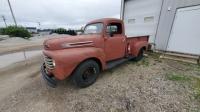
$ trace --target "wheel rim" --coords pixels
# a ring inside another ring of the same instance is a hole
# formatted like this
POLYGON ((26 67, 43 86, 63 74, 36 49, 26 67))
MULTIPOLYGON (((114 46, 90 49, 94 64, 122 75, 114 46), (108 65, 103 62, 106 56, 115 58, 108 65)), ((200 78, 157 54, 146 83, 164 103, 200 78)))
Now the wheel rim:
POLYGON ((88 81, 92 79, 92 77, 93 79, 96 73, 96 69, 94 67, 90 67, 86 69, 83 73, 82 77, 84 81, 88 81))

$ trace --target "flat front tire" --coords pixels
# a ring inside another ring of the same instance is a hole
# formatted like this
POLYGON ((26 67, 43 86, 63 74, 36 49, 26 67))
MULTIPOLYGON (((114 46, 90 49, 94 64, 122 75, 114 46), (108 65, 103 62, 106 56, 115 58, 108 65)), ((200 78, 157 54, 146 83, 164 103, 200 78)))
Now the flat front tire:
POLYGON ((72 76, 73 83, 77 86, 81 88, 84 88, 89 86, 93 84, 96 80, 97 79, 100 72, 100 68, 98 64, 99 63, 94 62, 96 61, 90 60, 88 60, 80 64, 76 70, 74 72, 72 76))

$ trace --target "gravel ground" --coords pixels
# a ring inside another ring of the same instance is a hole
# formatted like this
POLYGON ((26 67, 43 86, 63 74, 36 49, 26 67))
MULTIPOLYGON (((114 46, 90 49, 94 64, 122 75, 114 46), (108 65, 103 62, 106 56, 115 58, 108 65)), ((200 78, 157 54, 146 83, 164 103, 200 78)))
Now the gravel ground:
POLYGON ((71 111, 78 112, 135 112, 159 112, 163 111, 168 112, 200 112, 200 102, 194 95, 193 89, 189 83, 182 81, 181 82, 169 80, 166 76, 166 74, 174 73, 185 74, 185 75, 198 78, 200 75, 200 70, 197 66, 168 60, 161 60, 154 56, 150 55, 149 57, 139 62, 129 62, 118 67, 107 71, 102 73, 96 83, 89 87, 84 89, 80 89, 75 87, 71 84, 69 80, 61 81, 55 89, 48 87, 41 78, 40 74, 32 76, 27 76, 31 81, 12 94, 8 94, 7 97, 0 101, 0 111, 3 112, 73 112, 71 111))

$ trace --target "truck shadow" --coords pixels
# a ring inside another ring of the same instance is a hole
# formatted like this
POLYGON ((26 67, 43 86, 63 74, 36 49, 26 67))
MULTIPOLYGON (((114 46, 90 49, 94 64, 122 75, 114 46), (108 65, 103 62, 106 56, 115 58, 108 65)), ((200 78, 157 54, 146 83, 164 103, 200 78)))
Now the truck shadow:
POLYGON ((130 64, 134 64, 138 62, 133 61, 129 61, 131 62, 124 63, 115 67, 111 69, 106 70, 100 73, 98 78, 95 83, 88 87, 84 88, 79 88, 72 83, 71 78, 72 77, 67 78, 66 80, 60 81, 59 81, 57 86, 56 88, 52 88, 48 86, 44 80, 43 80, 41 76, 40 79, 39 83, 41 84, 39 84, 42 90, 43 91, 47 94, 55 95, 56 96, 61 95, 62 97, 62 94, 68 93, 70 94, 79 92, 84 91, 91 91, 89 90, 94 89, 101 88, 98 86, 102 84, 99 83, 105 82, 104 81, 109 79, 115 75, 123 75, 123 73, 118 72, 122 70, 122 69, 126 69, 130 64))
MULTIPOLYGON (((96 85, 94 84, 100 80, 106 80, 106 78, 110 77, 113 75, 111 74, 116 75, 114 74, 113 73, 120 70, 121 69, 122 69, 128 65, 130 64, 134 64, 138 62, 135 61, 129 61, 129 62, 121 64, 115 67, 104 71, 100 73, 98 78, 96 82, 92 85, 89 87, 96 87, 93 85, 96 85)), ((51 88, 54 89, 63 89, 63 88, 67 89, 67 88, 71 90, 72 89, 77 90, 81 89, 77 87, 76 87, 71 80, 71 77, 68 78, 62 81, 59 81, 57 87, 55 88, 51 88)), ((81 88, 83 89, 84 89, 86 88, 81 88)), ((49 86, 48 88, 50 88, 49 86)))

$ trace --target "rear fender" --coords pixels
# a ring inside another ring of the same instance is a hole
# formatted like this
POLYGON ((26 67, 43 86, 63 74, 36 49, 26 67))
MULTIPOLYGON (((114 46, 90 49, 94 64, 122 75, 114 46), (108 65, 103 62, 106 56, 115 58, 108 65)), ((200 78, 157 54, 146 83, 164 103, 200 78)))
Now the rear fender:
POLYGON ((131 46, 131 51, 132 55, 137 57, 140 51, 140 50, 144 48, 145 51, 148 47, 148 42, 144 41, 139 41, 141 42, 136 42, 135 44, 131 46))

